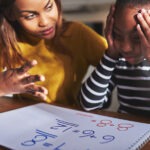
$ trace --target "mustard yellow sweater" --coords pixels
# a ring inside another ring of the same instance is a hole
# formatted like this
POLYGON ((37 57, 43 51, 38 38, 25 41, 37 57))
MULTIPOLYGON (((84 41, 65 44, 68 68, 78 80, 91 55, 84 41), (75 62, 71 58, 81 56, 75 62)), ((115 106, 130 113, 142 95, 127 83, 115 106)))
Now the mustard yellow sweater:
POLYGON ((107 47, 106 40, 101 36, 96 33, 92 29, 81 23, 71 22, 71 23, 67 30, 60 36, 62 45, 53 44, 51 41, 37 40, 30 40, 30 42, 19 42, 19 46, 24 57, 28 58, 30 60, 34 59, 38 61, 38 64, 30 70, 30 74, 40 74, 45 76, 46 80, 43 82, 39 83, 47 88, 49 93, 48 92, 47 102, 49 103, 56 102, 61 104, 70 105, 74 105, 78 104, 78 100, 77 96, 81 85, 81 82, 86 72, 89 65, 97 65, 104 52, 107 47))

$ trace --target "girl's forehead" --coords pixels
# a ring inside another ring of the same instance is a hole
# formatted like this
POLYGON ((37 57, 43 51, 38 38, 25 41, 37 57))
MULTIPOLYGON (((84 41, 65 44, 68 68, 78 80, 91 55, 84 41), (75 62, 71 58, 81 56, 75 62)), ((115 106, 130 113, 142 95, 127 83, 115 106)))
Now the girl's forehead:
POLYGON ((144 5, 144 6, 139 5, 135 6, 130 5, 128 6, 129 5, 121 7, 119 9, 119 6, 116 10, 114 15, 115 21, 119 21, 119 23, 122 19, 122 22, 126 23, 125 22, 131 23, 129 22, 131 21, 137 21, 136 17, 138 13, 140 13, 142 9, 149 10, 150 7, 144 5))
POLYGON ((126 4, 126 5, 119 7, 120 6, 117 7, 116 14, 124 13, 127 9, 129 12, 129 10, 133 12, 140 12, 140 10, 145 9, 146 10, 150 10, 150 4, 148 5, 136 5, 130 4, 126 4))
POLYGON ((134 7, 130 8, 132 7, 124 7, 123 9, 119 9, 119 11, 116 11, 114 18, 114 27, 125 33, 133 32, 135 29, 136 23, 137 25, 136 19, 135 19, 137 14, 139 10, 140 9, 138 9, 134 7))
POLYGON ((132 24, 136 23, 135 24, 137 23, 137 19, 135 18, 137 18, 137 14, 140 13, 142 9, 149 10, 150 10, 150 6, 148 5, 149 6, 145 5, 139 5, 135 6, 131 5, 125 5, 127 6, 117 7, 117 8, 114 15, 115 21, 115 22, 119 23, 130 24, 130 23, 132 24))
POLYGON ((137 13, 138 15, 139 10, 141 10, 141 8, 131 7, 133 8, 129 7, 123 7, 125 8, 120 9, 122 8, 118 8, 115 13, 114 16, 115 20, 119 20, 132 19, 137 13))

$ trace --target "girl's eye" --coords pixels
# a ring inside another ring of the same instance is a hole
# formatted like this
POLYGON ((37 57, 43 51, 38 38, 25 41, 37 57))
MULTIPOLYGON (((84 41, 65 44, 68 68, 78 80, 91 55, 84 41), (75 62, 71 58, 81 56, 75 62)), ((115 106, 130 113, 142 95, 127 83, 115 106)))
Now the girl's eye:
POLYGON ((36 15, 32 13, 24 17, 25 19, 30 20, 36 17, 36 15))
POLYGON ((135 43, 136 42, 140 42, 140 38, 134 38, 135 43))
POLYGON ((140 41, 140 37, 138 36, 136 36, 132 38, 132 41, 136 43, 139 43, 140 41))

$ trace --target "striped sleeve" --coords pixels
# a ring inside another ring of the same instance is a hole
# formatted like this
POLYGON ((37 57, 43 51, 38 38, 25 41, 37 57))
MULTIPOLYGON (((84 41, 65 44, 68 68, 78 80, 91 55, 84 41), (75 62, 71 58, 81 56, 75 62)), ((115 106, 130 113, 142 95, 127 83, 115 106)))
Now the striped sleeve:
POLYGON ((91 110, 104 107, 105 104, 108 103, 108 99, 110 99, 111 93, 113 89, 114 85, 114 84, 111 80, 113 71, 117 62, 118 61, 111 58, 105 53, 103 57, 100 62, 95 69, 88 79, 84 82, 81 88, 80 95, 80 103, 84 110, 90 111, 91 110))

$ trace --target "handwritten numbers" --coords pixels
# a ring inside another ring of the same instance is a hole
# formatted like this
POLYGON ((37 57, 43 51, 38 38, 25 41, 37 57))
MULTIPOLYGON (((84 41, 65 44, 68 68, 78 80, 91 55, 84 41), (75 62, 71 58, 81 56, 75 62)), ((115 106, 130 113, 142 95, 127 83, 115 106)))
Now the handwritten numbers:
POLYGON ((46 140, 48 137, 54 138, 58 137, 56 135, 50 134, 46 132, 40 130, 36 130, 37 135, 36 135, 30 140, 25 141, 21 143, 21 145, 26 146, 32 146, 36 144, 37 142, 41 142, 46 140))
POLYGON ((102 120, 96 125, 99 127, 111 126, 115 126, 113 125, 111 120, 102 120))
POLYGON ((33 140, 28 140, 22 143, 21 144, 21 145, 26 146, 32 146, 36 144, 36 140, 32 139, 33 140))
MULTIPOLYGON (((80 129, 78 124, 73 123, 62 120, 56 118, 55 121, 56 121, 53 125, 49 127, 50 132, 51 131, 53 130, 55 134, 52 134, 38 129, 37 128, 35 134, 31 137, 34 137, 28 140, 28 139, 21 143, 22 146, 27 146, 25 147, 34 146, 38 143, 42 144, 40 145, 46 148, 50 148, 53 150, 61 150, 65 148, 67 144, 66 145, 66 141, 61 141, 61 143, 50 142, 48 138, 54 139, 59 138, 59 134, 61 133, 65 134, 66 131, 70 131, 70 135, 72 133, 79 138, 86 138, 93 139, 93 143, 95 139, 99 145, 102 144, 106 144, 114 141, 116 136, 110 135, 107 133, 100 135, 102 134, 97 134, 97 131, 90 128, 85 130, 86 129, 80 129), (58 132, 59 131, 61 132, 58 132)), ((96 124, 97 127, 101 127, 98 129, 103 130, 102 128, 109 127, 107 128, 113 127, 116 129, 114 130, 123 131, 128 131, 129 129, 134 127, 134 125, 130 123, 120 123, 114 124, 114 122, 108 119, 109 120, 105 119, 98 121, 98 124, 96 120, 92 120, 93 123, 96 124)), ((89 149, 90 150, 89 147, 87 150, 89 149)))
POLYGON ((104 144, 111 142, 115 139, 115 137, 111 135, 105 135, 104 137, 103 135, 103 140, 105 140, 99 143, 104 144))
POLYGON ((43 143, 44 148, 45 147, 49 147, 54 145, 50 143, 45 142, 47 143, 43 143))
POLYGON ((116 126, 117 130, 122 131, 126 131, 130 128, 134 127, 134 125, 129 123, 120 123, 116 125, 113 124, 111 120, 102 120, 98 123, 97 124, 96 126, 101 127, 114 126, 116 126))
POLYGON ((120 123, 122 124, 118 124, 118 128, 116 128, 120 131, 126 131, 130 128, 134 127, 134 125, 132 124, 124 123, 120 123))
POLYGON ((95 132, 92 130, 84 130, 82 133, 85 135, 79 137, 85 137, 89 136, 91 138, 96 138, 94 134, 95 132))
POLYGON ((66 143, 65 142, 61 144, 52 150, 62 150, 60 148, 64 146, 66 143))
POLYGON ((62 133, 63 132, 64 132, 72 128, 73 127, 78 127, 78 125, 76 124, 67 122, 62 120, 56 119, 57 125, 50 127, 50 129, 56 130, 63 129, 62 133))

